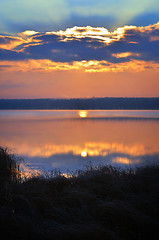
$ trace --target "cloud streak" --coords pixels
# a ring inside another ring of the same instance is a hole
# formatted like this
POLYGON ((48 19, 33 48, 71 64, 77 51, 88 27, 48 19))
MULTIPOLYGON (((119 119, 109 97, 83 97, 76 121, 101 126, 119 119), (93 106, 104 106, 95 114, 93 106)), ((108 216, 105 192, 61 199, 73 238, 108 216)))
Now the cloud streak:
POLYGON ((6 69, 12 69, 16 70, 20 68, 25 71, 34 70, 43 70, 47 71, 60 70, 77 70, 81 69, 87 72, 98 71, 122 71, 129 70, 142 71, 147 68, 159 68, 159 57, 157 49, 159 49, 159 21, 158 23, 144 27, 130 26, 125 26, 117 29, 111 32, 107 29, 103 27, 93 27, 89 26, 85 27, 79 27, 75 26, 72 28, 68 28, 64 31, 64 30, 41 33, 30 30, 21 33, 17 36, 8 36, 0 35, 0 65, 6 69))

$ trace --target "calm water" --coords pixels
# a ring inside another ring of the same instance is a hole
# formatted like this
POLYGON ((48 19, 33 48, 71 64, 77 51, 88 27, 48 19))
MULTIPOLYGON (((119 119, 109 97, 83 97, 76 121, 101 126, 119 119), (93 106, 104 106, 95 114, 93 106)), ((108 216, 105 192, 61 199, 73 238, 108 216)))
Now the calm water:
POLYGON ((93 165, 100 164, 111 164, 121 166, 133 166, 138 164, 153 163, 159 161, 159 111, 116 111, 112 110, 96 111, 58 111, 18 111, 0 111, 0 146, 4 147, 8 147, 16 153, 23 157, 25 163, 21 166, 27 171, 35 171, 38 169, 46 169, 44 170, 58 169, 62 171, 81 169, 91 161, 93 165))

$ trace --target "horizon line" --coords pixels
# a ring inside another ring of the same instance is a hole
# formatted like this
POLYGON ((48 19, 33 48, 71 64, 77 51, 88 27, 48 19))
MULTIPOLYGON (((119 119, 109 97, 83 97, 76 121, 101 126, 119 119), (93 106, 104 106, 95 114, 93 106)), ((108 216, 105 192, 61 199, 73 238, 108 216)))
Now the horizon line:
POLYGON ((103 99, 107 98, 116 99, 154 99, 159 98, 159 97, 80 97, 82 98, 78 97, 73 97, 69 98, 0 98, 0 100, 81 100, 96 99, 103 99))

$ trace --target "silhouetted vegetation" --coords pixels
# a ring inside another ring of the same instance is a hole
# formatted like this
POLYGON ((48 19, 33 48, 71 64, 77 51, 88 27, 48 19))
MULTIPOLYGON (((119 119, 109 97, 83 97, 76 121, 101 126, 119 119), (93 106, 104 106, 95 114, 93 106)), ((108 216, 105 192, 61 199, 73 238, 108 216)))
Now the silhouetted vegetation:
POLYGON ((9 153, 9 151, 6 147, 6 149, 0 147, 0 203, 6 201, 7 197, 8 193, 9 195, 8 189, 10 184, 13 183, 17 182, 19 178, 19 166, 20 162, 17 157, 13 154, 9 153))
POLYGON ((159 200, 159 166, 148 166, 134 169, 120 170, 111 166, 93 167, 90 165, 86 167, 85 171, 77 171, 74 175, 67 178, 59 173, 55 178, 50 175, 46 177, 41 176, 30 178, 24 182, 19 178, 19 174, 14 174, 18 169, 14 155, 10 155, 7 151, 0 148, 0 161, 1 187, 5 182, 7 186, 7 197, 3 196, 6 192, 1 191, 0 214, 0 220, 1 238, 10 239, 27 239, 31 237, 34 239, 48 239, 67 240, 75 239, 79 240, 92 239, 108 240, 147 239, 158 239, 159 210, 158 206, 159 200))

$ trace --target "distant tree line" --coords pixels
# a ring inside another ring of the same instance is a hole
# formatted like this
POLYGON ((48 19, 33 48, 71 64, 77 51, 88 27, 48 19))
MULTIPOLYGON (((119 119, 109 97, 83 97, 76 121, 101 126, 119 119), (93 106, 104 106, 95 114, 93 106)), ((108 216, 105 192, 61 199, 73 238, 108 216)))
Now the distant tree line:
POLYGON ((139 109, 148 110, 155 110, 159 109, 159 98, 111 98, 105 97, 107 98, 92 98, 60 99, 0 99, 0 109, 21 109, 25 110, 40 109, 90 109, 122 109, 128 110, 135 109, 141 110, 139 109))

